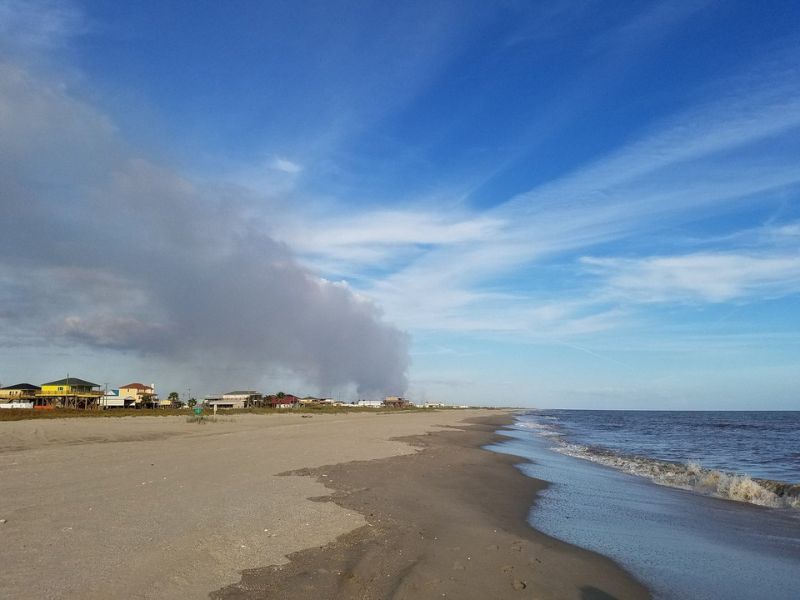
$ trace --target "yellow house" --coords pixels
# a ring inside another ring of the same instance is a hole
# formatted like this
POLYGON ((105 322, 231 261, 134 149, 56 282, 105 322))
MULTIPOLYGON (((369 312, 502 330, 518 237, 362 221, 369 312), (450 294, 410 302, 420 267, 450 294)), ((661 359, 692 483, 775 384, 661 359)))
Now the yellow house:
POLYGON ((0 388, 0 402, 5 401, 19 401, 33 398, 40 389, 39 387, 28 383, 21 383, 14 385, 0 388))
POLYGON ((64 379, 42 384, 40 396, 88 395, 94 395, 99 394, 99 384, 92 383, 78 378, 70 377, 64 379))
POLYGON ((51 408, 57 406, 73 408, 88 408, 96 405, 98 400, 103 394, 99 389, 99 385, 79 378, 70 377, 63 379, 42 384, 41 391, 36 394, 36 408, 51 408))

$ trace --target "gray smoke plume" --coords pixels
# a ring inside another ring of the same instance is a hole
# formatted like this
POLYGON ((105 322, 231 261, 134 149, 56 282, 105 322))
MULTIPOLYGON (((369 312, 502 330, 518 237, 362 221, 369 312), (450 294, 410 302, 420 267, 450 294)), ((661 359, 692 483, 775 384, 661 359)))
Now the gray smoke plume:
POLYGON ((288 248, 267 235, 270 208, 266 201, 237 186, 198 184, 140 155, 127 146, 108 117, 55 81, 14 62, 0 63, 0 211, 3 223, 0 250, 0 333, 3 343, 72 344, 134 352, 180 366, 205 361, 212 367, 256 374, 275 366, 290 369, 301 378, 322 387, 355 385, 361 394, 403 393, 409 360, 407 336, 382 320, 380 309, 342 284, 325 281, 298 263, 288 248))

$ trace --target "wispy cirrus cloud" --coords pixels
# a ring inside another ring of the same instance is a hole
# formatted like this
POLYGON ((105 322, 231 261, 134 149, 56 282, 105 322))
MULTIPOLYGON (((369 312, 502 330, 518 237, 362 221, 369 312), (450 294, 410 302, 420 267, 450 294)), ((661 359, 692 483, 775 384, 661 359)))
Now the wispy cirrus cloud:
POLYGON ((794 157, 800 125, 800 73, 793 62, 774 58, 746 74, 721 81, 693 107, 665 119, 634 140, 565 175, 497 204, 489 210, 475 210, 453 200, 419 204, 413 208, 354 212, 330 203, 323 212, 277 222, 276 234, 319 270, 349 278, 359 290, 378 301, 392 319, 417 332, 462 332, 489 338, 569 342, 635 326, 644 303, 739 302, 789 294, 796 288, 796 258, 788 250, 796 222, 776 222, 751 232, 734 229, 716 239, 696 240, 702 250, 656 254, 657 244, 682 245, 678 234, 673 242, 659 232, 796 193, 800 180, 794 157), (581 258, 594 248, 622 241, 649 248, 647 256, 581 258))
MULTIPOLYGON (((800 119, 800 73, 795 65, 777 61, 771 70, 732 80, 739 83, 726 92, 721 82, 718 97, 666 120, 643 137, 565 176, 514 197, 489 211, 473 213, 473 220, 486 219, 497 224, 491 235, 461 244, 434 245, 391 274, 377 278, 368 290, 402 320, 435 326, 450 314, 481 315, 497 279, 527 266, 569 260, 572 254, 612 241, 639 240, 653 232, 746 206, 796 188, 800 183, 796 162, 787 148, 795 148, 800 119), (425 296, 426 303, 415 300, 425 296)), ((716 295, 709 288, 705 297, 731 298, 766 285, 755 285, 758 268, 785 268, 784 261, 756 257, 749 261, 750 276, 724 291, 722 283, 716 295)), ((505 305, 492 299, 494 309, 503 315, 505 305)), ((509 309, 507 318, 516 320, 518 311, 509 309)), ((535 305, 543 301, 532 295, 527 300, 535 305)))
POLYGON ((289 244, 310 262, 324 271, 345 274, 355 274, 365 269, 394 270, 433 248, 464 245, 484 242, 503 231, 504 223, 497 218, 468 215, 446 214, 423 209, 403 210, 375 210, 353 215, 312 217, 307 215, 291 218, 275 227, 275 235, 289 244))
POLYGON ((800 254, 782 254, 760 255, 729 253, 698 253, 685 255, 636 258, 602 258, 584 257, 581 262, 589 272, 603 280, 606 293, 627 302, 680 302, 689 301, 712 302, 724 302, 746 298, 776 297, 800 293, 800 254))

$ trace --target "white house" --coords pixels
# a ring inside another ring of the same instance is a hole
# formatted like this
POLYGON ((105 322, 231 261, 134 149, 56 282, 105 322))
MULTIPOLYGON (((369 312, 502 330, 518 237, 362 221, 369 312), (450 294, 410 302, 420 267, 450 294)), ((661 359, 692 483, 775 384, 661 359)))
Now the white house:
MULTIPOLYGON (((113 389, 107 391, 100 400, 99 405, 103 408, 121 408, 125 407, 125 397, 120 396, 119 389, 113 389)), ((129 399, 129 404, 133 404, 133 398, 129 399)))
POLYGON ((210 406, 222 409, 237 409, 249 407, 255 405, 260 404, 262 400, 262 395, 255 391, 250 390, 246 391, 233 391, 222 395, 206 396, 205 403, 210 406))
POLYGON ((263 396, 256 391, 250 390, 243 391, 235 391, 229 392, 223 395, 223 400, 234 402, 238 405, 240 403, 242 408, 245 408, 259 405, 263 401, 263 396))
POLYGON ((357 402, 357 406, 362 407, 379 408, 383 406, 383 402, 379 400, 360 400, 357 402))
POLYGON ((219 394, 217 395, 207 395, 204 399, 203 403, 207 405, 212 407, 216 406, 218 408, 233 408, 233 406, 227 405, 223 398, 223 395, 219 394))

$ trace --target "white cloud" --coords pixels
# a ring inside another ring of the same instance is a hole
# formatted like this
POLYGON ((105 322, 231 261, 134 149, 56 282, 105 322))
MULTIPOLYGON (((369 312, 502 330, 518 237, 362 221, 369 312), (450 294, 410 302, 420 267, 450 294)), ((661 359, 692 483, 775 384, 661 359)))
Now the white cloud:
MULTIPOLYGON (((582 249, 628 238, 640 240, 658 230, 732 210, 799 186, 800 175, 790 149, 800 127, 800 75, 797 68, 777 66, 737 82, 728 93, 674 117, 640 139, 575 172, 517 196, 485 213, 468 217, 473 223, 486 218, 493 226, 490 235, 477 236, 468 243, 429 247, 386 276, 380 275, 369 289, 393 317, 403 322, 426 323, 435 329, 456 313, 468 327, 486 315, 479 291, 498 278, 512 279, 514 271, 526 268, 525 279, 537 276, 530 267, 582 249)), ((735 296, 756 286, 763 292, 766 288, 752 272, 746 279, 706 290, 707 298, 735 296)), ((763 269, 778 266, 753 258, 763 269)), ((490 308, 501 312, 505 309, 495 303, 490 308)))
POLYGON ((800 222, 794 222, 779 226, 772 229, 772 230, 776 235, 784 237, 800 237, 800 222))
POLYGON ((271 169, 293 175, 301 172, 303 169, 302 165, 287 159, 276 156, 269 165, 271 169))
POLYGON ((591 272, 604 278, 608 291, 615 296, 637 302, 701 301, 710 302, 722 302, 754 296, 782 296, 800 292, 800 255, 751 255, 731 253, 696 253, 679 256, 668 256, 631 259, 585 257, 581 261, 591 272))
POLYGON ((722 93, 714 101, 705 103, 665 122, 649 135, 566 177, 516 197, 506 204, 507 209, 513 207, 524 212, 539 212, 555 206, 591 206, 613 199, 613 191, 624 185, 657 173, 665 168, 680 165, 692 168, 691 161, 710 158, 721 153, 730 151, 800 128, 800 67, 792 65, 777 68, 771 73, 760 73, 735 84, 745 92, 722 93))
POLYGON ((314 265, 323 270, 333 269, 341 273, 356 272, 364 267, 375 267, 386 268, 402 264, 436 247, 470 244, 487 240, 499 233, 503 225, 500 219, 466 215, 462 217, 431 212, 413 211, 382 211, 378 210, 344 217, 312 217, 307 215, 275 228, 275 235, 289 244, 298 252, 302 254, 314 265))

